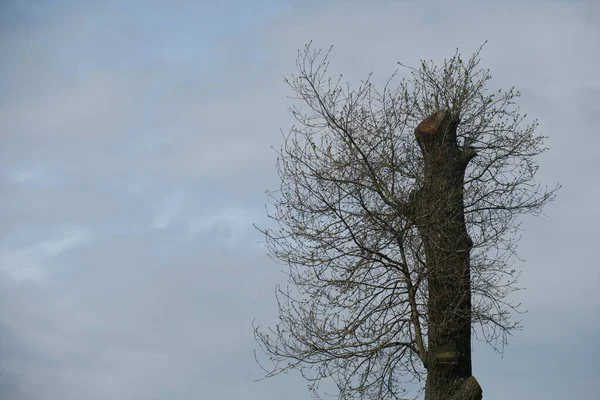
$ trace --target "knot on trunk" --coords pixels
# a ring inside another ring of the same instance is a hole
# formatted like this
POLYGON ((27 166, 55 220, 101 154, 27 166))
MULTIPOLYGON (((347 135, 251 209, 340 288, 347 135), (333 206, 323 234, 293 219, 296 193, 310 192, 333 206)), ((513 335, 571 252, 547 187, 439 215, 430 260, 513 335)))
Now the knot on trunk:
POLYGON ((447 400, 482 400, 483 395, 482 393, 482 389, 478 382, 474 376, 470 376, 470 377, 464 380, 457 389, 456 392, 447 400))

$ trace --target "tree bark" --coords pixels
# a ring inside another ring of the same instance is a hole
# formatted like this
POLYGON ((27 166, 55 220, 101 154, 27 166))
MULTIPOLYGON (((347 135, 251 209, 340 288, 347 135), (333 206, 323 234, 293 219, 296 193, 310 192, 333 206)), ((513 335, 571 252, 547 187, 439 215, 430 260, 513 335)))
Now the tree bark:
POLYGON ((428 334, 428 351, 424 361, 427 371, 425 400, 480 400, 482 396, 481 388, 472 374, 471 351, 471 299, 470 276, 470 253, 473 243, 467 232, 464 215, 464 196, 463 191, 465 169, 470 159, 474 158, 474 153, 460 148, 457 142, 457 128, 460 121, 445 110, 436 112, 419 124, 414 132, 422 152, 424 164, 424 174, 423 179, 413 197, 414 219, 422 239, 427 266, 428 310, 427 320, 428 334))

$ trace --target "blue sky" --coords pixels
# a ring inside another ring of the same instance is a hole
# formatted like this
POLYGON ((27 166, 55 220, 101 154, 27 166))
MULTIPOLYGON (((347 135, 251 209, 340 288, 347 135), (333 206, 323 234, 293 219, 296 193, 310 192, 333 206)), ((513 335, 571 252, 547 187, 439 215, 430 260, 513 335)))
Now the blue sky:
POLYGON ((440 61, 459 48, 467 56, 486 40, 482 66, 490 68, 495 86, 520 88, 522 110, 537 118, 552 150, 541 157, 539 179, 546 184, 563 183, 563 189, 541 218, 524 218, 519 267, 523 271, 518 298, 530 312, 523 316, 525 329, 510 338, 503 359, 481 344, 475 344, 474 370, 488 400, 591 398, 599 392, 600 353, 596 344, 600 331, 600 270, 596 256, 600 167, 597 160, 600 102, 600 27, 600 8, 595 1, 538 1, 534 2, 426 1, 219 2, 187 1, 24 1, 0 2, 0 219, 0 395, 11 400, 176 399, 305 399, 310 396, 299 373, 254 383, 262 375, 253 358, 252 318, 265 326, 276 322, 275 284, 286 282, 280 267, 268 258, 251 223, 266 224, 264 189, 278 187, 273 147, 281 145, 281 129, 290 128, 288 90, 281 78, 295 72, 295 52, 310 40, 323 49, 333 44, 332 71, 355 83, 373 70, 375 83, 384 81, 400 62, 414 66, 422 58, 440 61))

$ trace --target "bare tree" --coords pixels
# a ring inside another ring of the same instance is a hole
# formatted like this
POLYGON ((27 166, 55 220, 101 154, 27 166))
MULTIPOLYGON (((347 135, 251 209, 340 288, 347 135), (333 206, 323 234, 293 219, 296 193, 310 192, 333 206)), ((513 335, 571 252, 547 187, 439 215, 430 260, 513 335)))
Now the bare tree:
POLYGON ((471 371, 471 334, 502 351, 508 334, 521 326, 512 316, 520 309, 510 300, 518 275, 513 268, 520 214, 538 214, 560 187, 549 189, 535 183, 536 156, 544 152, 543 136, 535 134, 537 122, 527 125, 513 101, 520 93, 514 89, 488 93, 489 70, 479 69, 481 46, 467 62, 457 52, 440 67, 424 60, 418 68, 409 68, 412 77, 393 86, 397 73, 378 91, 368 78, 355 90, 327 76, 329 52, 314 51, 309 44, 297 56, 298 75, 286 80, 303 107, 290 108, 298 123, 286 136, 277 161, 282 189, 269 195, 278 229, 261 229, 272 259, 289 266, 289 287, 276 289, 280 323, 266 331, 255 325, 255 338, 274 364, 266 370, 268 376, 299 368, 317 396, 320 381, 330 377, 337 385, 340 399, 395 399, 425 393, 426 400, 481 399, 482 391, 471 371), (421 391, 413 392, 406 389, 406 382, 420 383, 421 391))

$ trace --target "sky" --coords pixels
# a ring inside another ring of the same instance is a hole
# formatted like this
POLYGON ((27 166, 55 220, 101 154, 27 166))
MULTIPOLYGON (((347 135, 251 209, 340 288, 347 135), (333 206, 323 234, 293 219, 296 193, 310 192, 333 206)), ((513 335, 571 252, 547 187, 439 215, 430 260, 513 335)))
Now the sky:
POLYGON ((421 58, 439 61, 452 56, 457 46, 466 57, 486 40, 481 65, 491 70, 493 87, 515 87, 523 93, 518 102, 523 111, 536 118, 551 150, 540 157, 539 182, 551 186, 558 182, 564 186, 542 217, 524 218, 519 263, 522 291, 514 296, 529 312, 522 317, 525 328, 511 337, 502 357, 481 343, 474 345, 474 374, 483 387, 485 400, 592 398, 600 391, 600 352, 597 342, 600 332, 600 263, 597 256, 600 184, 599 137, 600 89, 600 4, 595 1, 334 1, 267 1, 1 0, 0 5, 0 397, 7 400, 194 399, 244 400, 307 399, 311 397, 299 372, 255 382, 264 375, 254 360, 253 318, 264 327, 276 323, 275 285, 286 281, 281 267, 268 258, 260 235, 251 224, 267 225, 265 190, 278 188, 275 149, 282 145, 281 131, 291 127, 289 89, 281 79, 294 73, 296 51, 312 39, 315 47, 333 47, 331 71, 355 83, 372 71, 375 82, 381 82, 397 68, 397 62, 416 66, 421 58))

